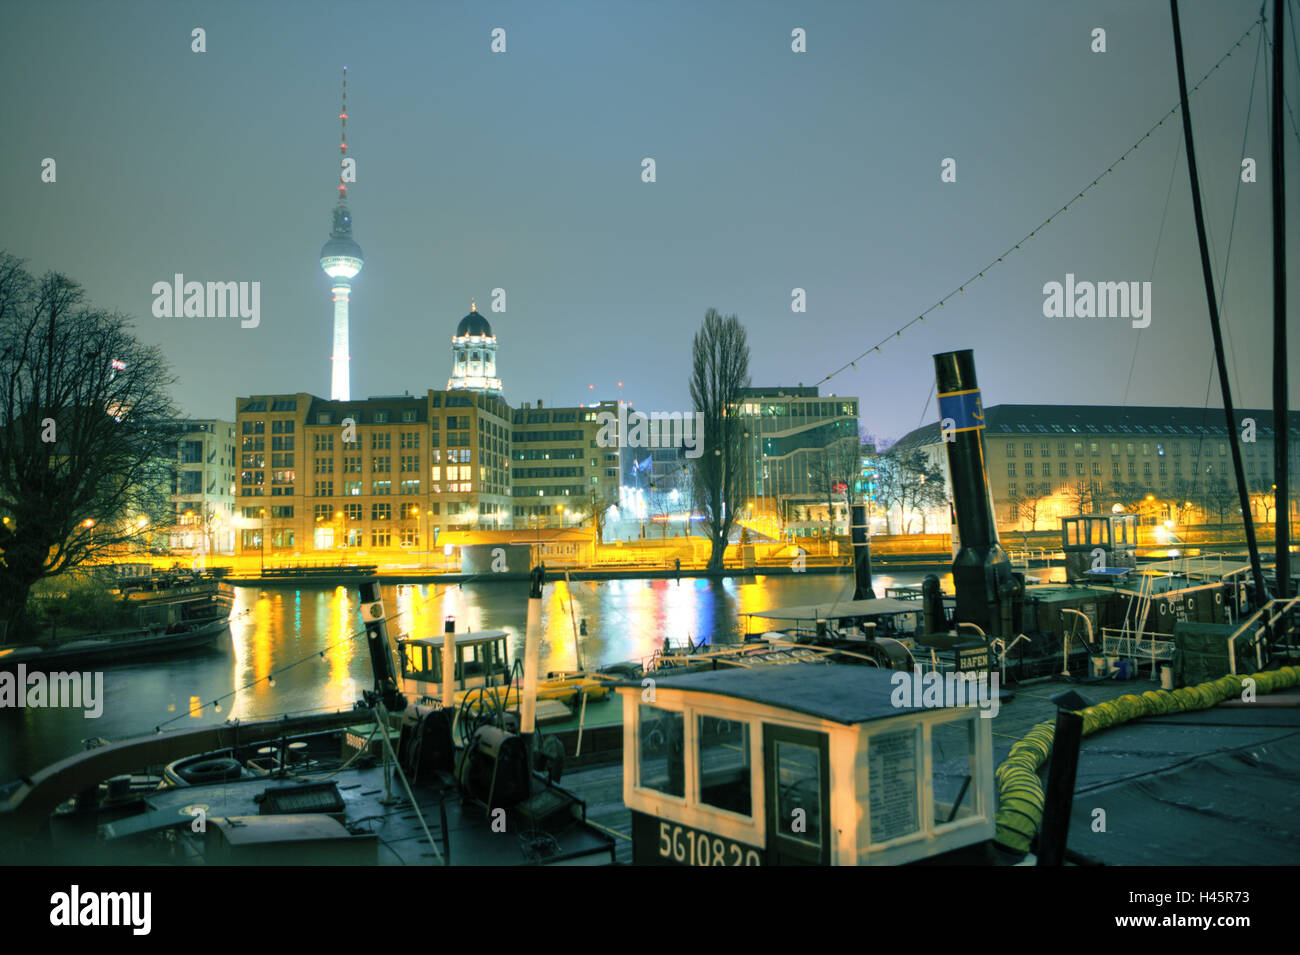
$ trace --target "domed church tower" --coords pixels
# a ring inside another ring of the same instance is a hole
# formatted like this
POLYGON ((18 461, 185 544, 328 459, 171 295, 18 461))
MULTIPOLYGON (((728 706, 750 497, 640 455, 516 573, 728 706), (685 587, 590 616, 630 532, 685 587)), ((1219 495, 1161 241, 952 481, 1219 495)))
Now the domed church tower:
POLYGON ((451 341, 453 365, 452 372, 447 385, 447 390, 467 390, 498 395, 502 394, 502 381, 497 377, 496 366, 497 340, 493 334, 489 323, 476 309, 472 300, 471 311, 460 322, 451 341))

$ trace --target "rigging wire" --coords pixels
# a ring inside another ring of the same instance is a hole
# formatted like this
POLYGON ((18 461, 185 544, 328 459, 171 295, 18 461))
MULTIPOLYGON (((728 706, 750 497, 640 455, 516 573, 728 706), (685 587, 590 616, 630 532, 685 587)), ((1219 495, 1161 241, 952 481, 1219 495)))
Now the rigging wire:
MULTIPOLYGON (((1227 321, 1226 285, 1229 274, 1229 266, 1242 183, 1241 176, 1237 174, 1233 208, 1219 292, 1220 310, 1228 336, 1229 351, 1232 355, 1233 375, 1240 384, 1241 379, 1236 362, 1235 348, 1230 325, 1227 321)), ((1264 45, 1266 31, 1261 31, 1254 68, 1240 153, 1244 157, 1253 111, 1253 103, 1261 56, 1264 61, 1264 73, 1268 75, 1268 60, 1264 45)), ((1207 387, 1204 401, 1201 425, 1204 430, 1213 385, 1215 358, 1211 347, 1207 377, 1207 387)), ((1197 474, 1196 481, 1200 479, 1200 461, 1205 438, 1201 437, 1197 443, 1196 462, 1197 474)), ((1268 84, 1265 84, 1266 113, 1269 99, 1268 84)))
MULTIPOLYGON (((1171 170, 1164 207, 1155 245, 1151 270, 1151 280, 1154 281, 1154 276, 1172 194, 1172 190, 1182 147, 1182 140, 1178 139, 1176 147, 1176 151, 1171 170)), ((1145 329, 1140 328, 1136 337, 1128 378, 1125 388, 1121 406, 1127 408, 1127 401, 1140 344, 1142 333, 1145 329)))
MULTIPOLYGON (((1286 96, 1285 89, 1282 90, 1283 100, 1287 114, 1291 122, 1291 131, 1296 138, 1298 143, 1300 143, 1300 130, 1297 129, 1296 119, 1291 107, 1290 98, 1286 96)), ((1268 31, 1264 30, 1264 40, 1269 50, 1272 51, 1272 41, 1267 35, 1268 31)), ((1291 22, 1293 45, 1293 49, 1295 48, 1294 19, 1292 17, 1291 22)))
MULTIPOLYGON (((966 286, 985 277, 985 273, 999 264, 1061 215, 1066 212, 1135 151, 1180 108, 1176 102, 1148 131, 1078 193, 1017 242, 962 283, 910 320, 852 359, 818 380, 814 385, 819 385, 850 368, 856 368, 856 362, 873 353, 880 353, 881 347, 891 339, 898 338, 914 325, 924 321, 926 316, 937 309, 945 308, 947 301, 956 295, 965 293, 966 286)), ((1218 71, 1226 60, 1264 21, 1260 16, 1213 66, 1190 88, 1189 96, 1197 91, 1211 75, 1218 71)))

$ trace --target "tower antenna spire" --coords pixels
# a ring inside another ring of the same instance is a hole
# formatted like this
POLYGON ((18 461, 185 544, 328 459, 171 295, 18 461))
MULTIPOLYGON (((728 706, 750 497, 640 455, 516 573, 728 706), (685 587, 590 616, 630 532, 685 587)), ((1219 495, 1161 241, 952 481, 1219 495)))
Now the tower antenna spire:
MULTIPOLYGON (((342 157, 346 160, 347 152, 346 132, 347 112, 346 92, 347 82, 347 67, 344 65, 342 77, 342 103, 339 117, 341 124, 341 135, 340 148, 342 157)), ((340 182, 338 189, 340 202, 346 200, 347 196, 346 180, 344 178, 345 173, 341 168, 340 175, 340 182)))

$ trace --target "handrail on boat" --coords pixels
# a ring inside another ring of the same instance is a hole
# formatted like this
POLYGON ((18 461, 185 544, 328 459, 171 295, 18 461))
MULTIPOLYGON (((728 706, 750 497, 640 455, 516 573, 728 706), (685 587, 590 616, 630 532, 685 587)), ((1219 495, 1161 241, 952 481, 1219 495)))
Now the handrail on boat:
MULTIPOLYGON (((1231 674, 1236 675, 1236 652, 1235 643, 1253 623, 1275 605, 1281 604, 1276 613, 1272 614, 1266 622, 1256 627, 1251 641, 1257 641, 1260 632, 1271 626, 1300 600, 1300 595, 1288 599, 1272 598, 1243 622, 1228 638, 1229 664, 1231 674)), ((1256 642, 1257 664, 1262 666, 1261 651, 1257 642, 1256 642)))

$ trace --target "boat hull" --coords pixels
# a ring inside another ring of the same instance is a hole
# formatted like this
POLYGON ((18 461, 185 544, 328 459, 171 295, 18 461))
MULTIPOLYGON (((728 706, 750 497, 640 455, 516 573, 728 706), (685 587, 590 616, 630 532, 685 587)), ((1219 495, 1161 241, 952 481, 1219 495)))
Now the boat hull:
POLYGON ((60 646, 20 646, 0 651, 0 670, 13 670, 21 664, 29 668, 47 669, 57 667, 103 666, 216 646, 222 636, 229 634, 228 621, 221 619, 198 625, 181 632, 161 633, 150 630, 135 630, 72 641, 60 646))

